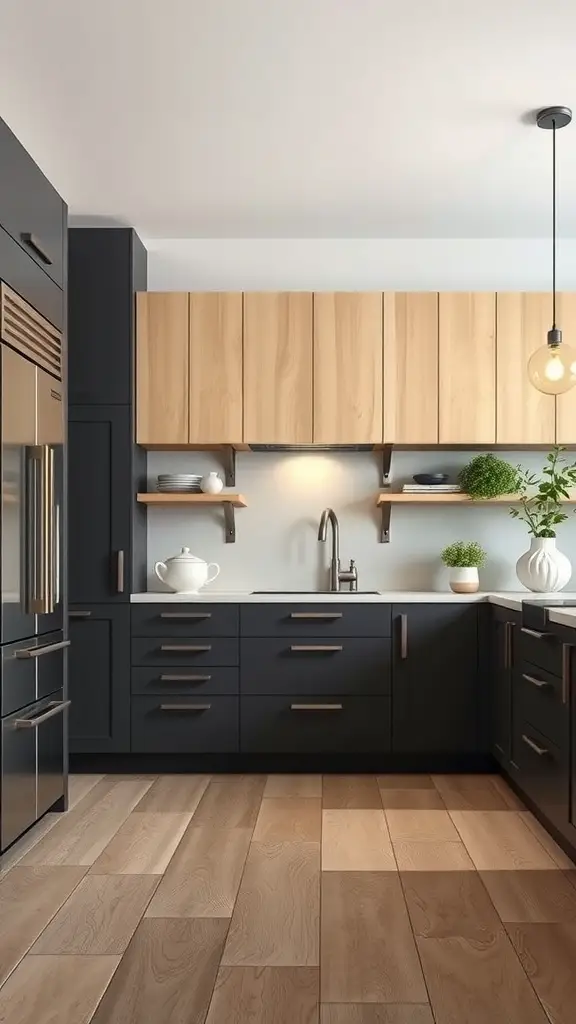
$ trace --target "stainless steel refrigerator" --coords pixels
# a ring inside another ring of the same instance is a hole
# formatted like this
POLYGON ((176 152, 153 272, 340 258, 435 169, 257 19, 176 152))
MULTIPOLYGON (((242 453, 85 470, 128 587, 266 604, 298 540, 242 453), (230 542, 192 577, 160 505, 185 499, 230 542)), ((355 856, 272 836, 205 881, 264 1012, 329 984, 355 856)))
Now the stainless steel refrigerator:
POLYGON ((68 643, 63 634, 63 517, 64 421, 62 378, 62 333, 3 283, 0 288, 1 384, 1 607, 0 620, 1 690, 0 851, 5 849, 49 808, 63 808, 66 781, 65 728, 67 702, 64 690, 64 660, 68 643))

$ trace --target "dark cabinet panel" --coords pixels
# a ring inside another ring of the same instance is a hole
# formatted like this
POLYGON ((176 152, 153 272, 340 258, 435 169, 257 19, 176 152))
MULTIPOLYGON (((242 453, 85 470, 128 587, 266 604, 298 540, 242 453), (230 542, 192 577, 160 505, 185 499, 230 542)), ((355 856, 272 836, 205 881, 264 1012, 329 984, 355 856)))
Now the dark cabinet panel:
MULTIPOLYGON (((64 736, 66 709, 48 718, 37 727, 37 761, 38 765, 37 788, 37 817, 39 817, 51 808, 64 794, 64 771, 65 751, 64 736)), ((53 693, 46 710, 50 712, 57 702, 63 705, 63 690, 53 693)))
POLYGON ((55 326, 63 330, 65 309, 65 295, 60 287, 47 276, 0 225, 0 278, 55 326))
POLYGON ((86 405, 132 404, 133 397, 134 337, 135 323, 135 291, 146 290, 146 251, 135 232, 129 228, 109 229, 77 228, 69 231, 69 400, 71 404, 86 405))
POLYGON ((266 694, 317 693, 384 694, 391 691, 391 644, 388 638, 332 638, 307 636, 282 638, 241 638, 241 688, 243 693, 266 694))
POLYGON ((301 636, 346 637, 390 637, 391 606, 377 603, 369 604, 344 603, 344 598, 341 602, 300 604, 296 603, 279 604, 274 602, 260 605, 246 604, 240 607, 240 628, 242 636, 263 637, 301 636))
POLYGON ((69 425, 69 598, 71 603, 129 602, 131 586, 130 541, 133 496, 131 478, 131 423, 129 407, 76 407, 70 410, 69 425))
POLYGON ((115 605, 81 605, 70 608, 69 696, 71 700, 69 727, 71 752, 99 753, 104 752, 127 752, 130 748, 130 666, 129 607, 115 605))
POLYGON ((436 604, 416 605, 393 605, 392 617, 393 645, 393 749, 396 753, 474 754, 478 749, 478 614, 475 605, 436 604))
POLYGON ((31 259, 62 288, 64 279, 63 255, 64 247, 65 205, 61 198, 31 157, 4 122, 0 119, 0 223, 31 259))
POLYGON ((509 769, 512 756, 513 677, 513 669, 515 660, 520 622, 520 616, 503 608, 495 608, 493 612, 491 638, 491 653, 490 674, 487 682, 489 686, 491 710, 490 723, 490 744, 493 755, 504 768, 509 769))
POLYGON ((134 604, 131 609, 132 629, 132 637, 192 637, 196 635, 227 637, 238 636, 239 606, 232 604, 181 603, 165 604, 134 604))
POLYGON ((148 752, 161 753, 218 753, 237 752, 239 748, 239 735, 238 696, 213 696, 196 699, 192 697, 179 697, 137 696, 132 698, 132 751, 142 753, 148 752))
POLYGON ((513 742, 513 768, 511 776, 547 819, 566 834, 569 817, 569 758, 568 747, 555 744, 532 724, 524 720, 518 714, 515 718, 513 742))
POLYGON ((514 716, 531 724, 558 745, 567 748, 569 733, 568 691, 568 681, 520 660, 515 667, 513 682, 513 698, 514 716))
POLYGON ((541 632, 521 626, 519 630, 517 649, 517 654, 519 658, 554 674, 560 677, 562 670, 562 646, 557 637, 551 632, 541 632))
POLYGON ((390 750, 390 697, 352 696, 337 694, 311 696, 307 694, 291 696, 242 696, 241 701, 241 749, 243 753, 307 753, 311 754, 386 753, 390 750))

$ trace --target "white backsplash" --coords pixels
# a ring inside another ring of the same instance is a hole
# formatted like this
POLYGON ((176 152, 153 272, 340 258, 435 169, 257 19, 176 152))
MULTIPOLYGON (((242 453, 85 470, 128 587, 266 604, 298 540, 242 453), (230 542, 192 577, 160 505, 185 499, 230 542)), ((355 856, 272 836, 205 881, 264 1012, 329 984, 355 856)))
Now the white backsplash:
MULTIPOLYGON (((393 507, 390 544, 379 544, 379 514, 374 498, 380 487, 381 457, 376 453, 266 453, 238 452, 235 490, 245 495, 249 507, 236 510, 236 544, 224 543, 223 509, 217 507, 186 509, 157 508, 148 510, 148 584, 151 589, 163 589, 153 572, 154 563, 178 552, 184 544, 197 556, 220 564, 221 572, 212 590, 314 589, 326 586, 331 537, 325 545, 316 540, 320 511, 327 505, 334 507, 340 522, 342 563, 356 559, 360 589, 446 590, 447 575, 438 558, 443 547, 455 539, 477 539, 488 551, 488 561, 481 573, 481 589, 519 589, 514 568, 516 560, 529 546, 525 527, 510 517, 506 507, 393 507)), ((393 456, 393 488, 398 489, 418 471, 446 471, 453 476, 476 452, 395 452, 393 456)), ((149 489, 154 489, 157 473, 185 471, 205 473, 213 468, 222 472, 216 452, 151 452, 148 456, 149 489)), ((576 567, 576 517, 568 505, 574 519, 560 528, 558 545, 576 567)), ((544 464, 545 452, 505 453, 501 457, 537 470, 544 464)))

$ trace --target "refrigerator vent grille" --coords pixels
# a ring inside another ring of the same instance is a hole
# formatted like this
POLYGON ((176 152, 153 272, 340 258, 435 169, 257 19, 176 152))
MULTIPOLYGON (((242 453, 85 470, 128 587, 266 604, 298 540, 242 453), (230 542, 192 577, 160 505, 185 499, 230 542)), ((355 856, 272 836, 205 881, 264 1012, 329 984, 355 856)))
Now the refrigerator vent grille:
POLYGON ((14 348, 61 381, 62 375, 62 333, 10 288, 2 284, 0 293, 1 301, 1 310, 0 327, 2 340, 14 348))

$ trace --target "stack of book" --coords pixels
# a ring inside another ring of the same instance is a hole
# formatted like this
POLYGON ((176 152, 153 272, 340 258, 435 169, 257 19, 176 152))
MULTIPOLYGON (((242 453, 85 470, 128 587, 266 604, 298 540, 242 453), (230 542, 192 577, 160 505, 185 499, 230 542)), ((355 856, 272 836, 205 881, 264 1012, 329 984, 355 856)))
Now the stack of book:
POLYGON ((427 493, 431 492, 446 493, 459 493, 463 490, 460 485, 447 483, 441 484, 428 484, 426 485, 413 483, 415 484, 404 484, 402 488, 403 493, 427 493))

